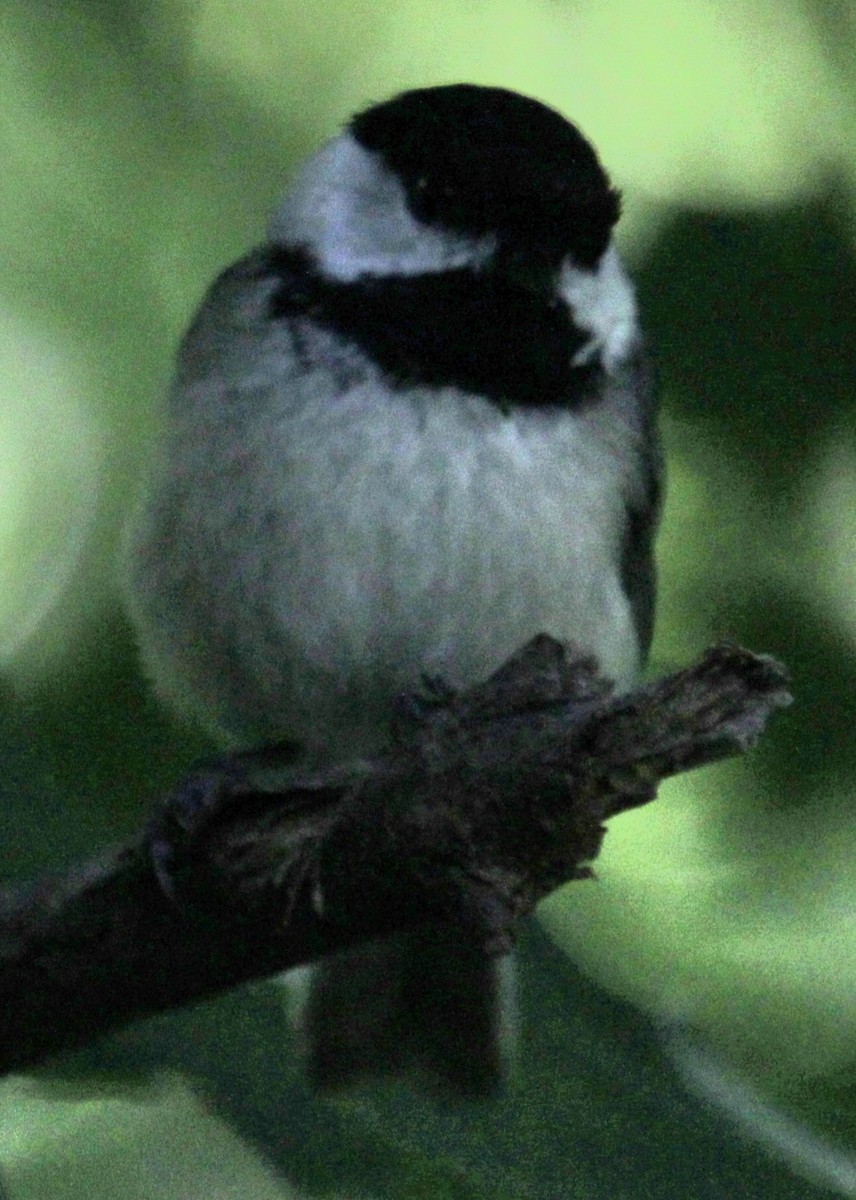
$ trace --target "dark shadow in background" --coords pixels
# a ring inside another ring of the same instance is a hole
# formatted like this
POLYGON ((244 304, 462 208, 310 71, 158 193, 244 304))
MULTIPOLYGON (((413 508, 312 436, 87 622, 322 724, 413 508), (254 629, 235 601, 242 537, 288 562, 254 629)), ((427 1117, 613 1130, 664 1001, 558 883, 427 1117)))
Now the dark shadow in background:
MULTIPOLYGON (((638 279, 641 302, 669 402, 693 427, 713 458, 723 457, 740 480, 783 528, 799 518, 799 501, 818 451, 840 436, 856 437, 856 263, 842 195, 832 194, 815 206, 742 216, 683 215, 666 231, 638 279)), ((718 633, 781 657, 792 670, 797 706, 780 717, 756 753, 770 777, 764 793, 777 796, 783 806, 800 805, 818 772, 852 781, 856 776, 856 656, 853 645, 824 622, 821 604, 812 608, 809 592, 784 594, 778 582, 764 578, 747 557, 745 588, 739 590, 711 564, 703 604, 716 615, 718 633)), ((807 546, 804 565, 809 581, 814 570, 812 548, 807 546)), ((717 527, 715 500, 708 517, 712 532, 717 527)))

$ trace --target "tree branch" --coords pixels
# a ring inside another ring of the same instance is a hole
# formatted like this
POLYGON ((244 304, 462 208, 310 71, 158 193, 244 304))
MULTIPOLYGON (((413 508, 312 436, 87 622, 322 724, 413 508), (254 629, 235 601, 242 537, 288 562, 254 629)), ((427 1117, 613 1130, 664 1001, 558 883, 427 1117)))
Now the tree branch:
POLYGON ((483 684, 456 694, 437 681, 427 681, 425 694, 401 701, 388 753, 344 768, 303 771, 281 749, 223 759, 189 775, 137 842, 59 876, 0 894, 0 1070, 20 1069, 117 1026, 371 939, 426 922, 453 923, 456 937, 471 936, 497 955, 510 949, 522 920, 548 892, 568 880, 587 878, 602 842, 605 818, 652 799, 660 779, 745 750, 757 740, 773 710, 789 703, 786 671, 776 662, 730 645, 715 646, 692 667, 616 698, 590 659, 541 635, 483 684))

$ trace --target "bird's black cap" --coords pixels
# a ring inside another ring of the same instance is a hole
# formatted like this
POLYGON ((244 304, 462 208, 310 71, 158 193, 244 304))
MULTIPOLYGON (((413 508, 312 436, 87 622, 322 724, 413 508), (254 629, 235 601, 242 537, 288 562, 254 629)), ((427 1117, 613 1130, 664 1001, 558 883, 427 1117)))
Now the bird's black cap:
POLYGON ((607 246, 611 229, 619 217, 620 202, 592 146, 572 123, 539 101, 502 88, 458 84, 409 91, 355 115, 349 130, 364 148, 378 153, 403 182, 411 211, 421 221, 475 236, 494 234, 511 252, 531 247, 558 260, 569 252, 581 266, 594 266, 607 246))

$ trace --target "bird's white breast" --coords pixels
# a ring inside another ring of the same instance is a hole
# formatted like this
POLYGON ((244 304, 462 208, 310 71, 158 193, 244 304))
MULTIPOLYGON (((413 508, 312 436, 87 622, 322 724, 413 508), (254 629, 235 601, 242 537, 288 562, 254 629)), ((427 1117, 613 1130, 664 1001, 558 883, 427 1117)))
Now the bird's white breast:
POLYGON ((579 412, 529 409, 504 413, 484 399, 449 389, 391 389, 376 371, 341 391, 327 371, 297 371, 286 340, 237 349, 232 369, 220 362, 214 383, 201 360, 199 379, 190 371, 178 386, 174 432, 128 543, 129 602, 150 668, 162 692, 237 744, 294 736, 327 755, 345 756, 372 748, 382 736, 393 696, 419 686, 421 673, 440 674, 455 685, 482 679, 525 641, 541 630, 596 651, 607 674, 625 682, 637 668, 638 651, 630 610, 619 580, 622 492, 632 434, 607 404, 579 412))

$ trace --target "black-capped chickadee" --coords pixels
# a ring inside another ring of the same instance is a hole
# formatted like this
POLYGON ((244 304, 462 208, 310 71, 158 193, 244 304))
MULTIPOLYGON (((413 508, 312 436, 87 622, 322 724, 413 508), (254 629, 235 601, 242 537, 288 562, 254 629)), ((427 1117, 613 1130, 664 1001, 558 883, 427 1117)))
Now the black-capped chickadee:
MULTIPOLYGON (((621 686, 632 679, 649 649, 654 597, 652 545, 658 515, 660 468, 654 406, 632 288, 610 239, 620 203, 592 147, 573 125, 538 101, 499 88, 455 85, 410 91, 360 113, 304 164, 272 219, 266 243, 217 278, 183 341, 161 450, 129 533, 125 566, 127 600, 148 669, 162 695, 233 748, 296 739, 311 760, 347 760, 378 749, 387 735, 394 698, 417 689, 425 673, 462 686, 482 679, 539 631, 583 645, 621 686)), ((477 948, 422 933, 362 948, 331 960, 317 971, 307 1014, 315 1078, 328 1084, 391 1068, 413 1067, 471 1093, 490 1091, 502 1069, 499 968, 477 948)))

